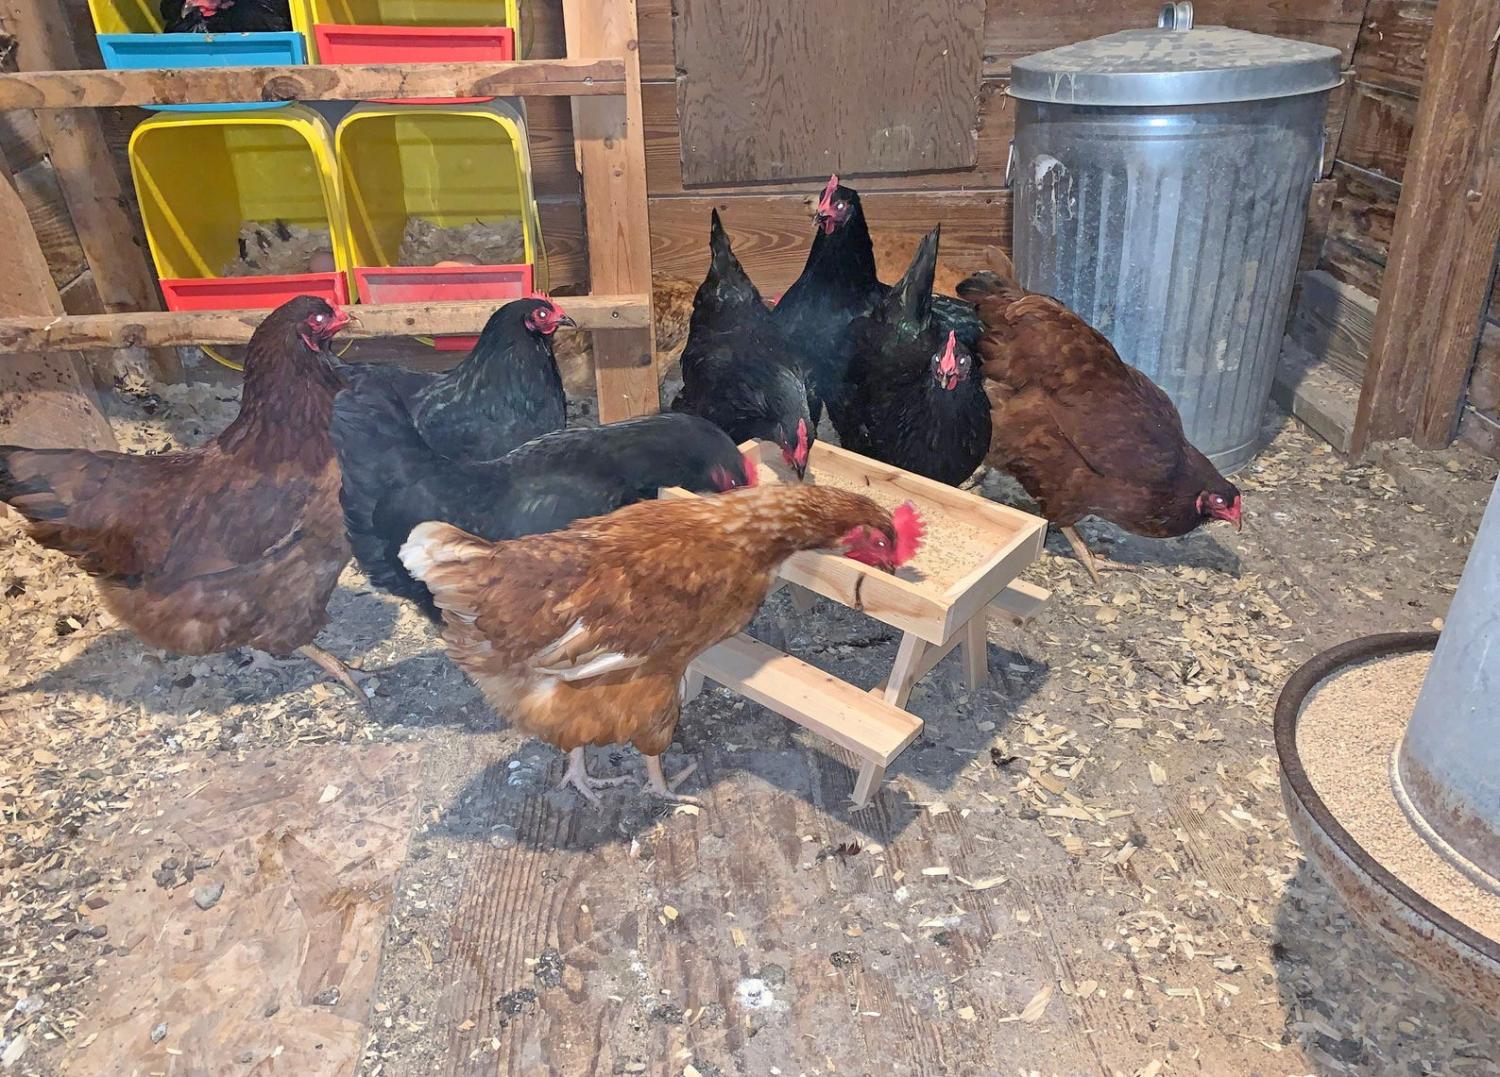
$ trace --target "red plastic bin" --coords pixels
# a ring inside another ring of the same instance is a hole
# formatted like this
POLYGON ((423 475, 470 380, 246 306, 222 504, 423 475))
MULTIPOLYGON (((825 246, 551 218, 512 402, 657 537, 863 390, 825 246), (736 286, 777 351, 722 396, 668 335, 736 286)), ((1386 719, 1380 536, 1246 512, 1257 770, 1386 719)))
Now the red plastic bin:
POLYGON ((346 277, 337 271, 293 275, 204 278, 163 278, 159 281, 167 309, 173 311, 272 309, 302 294, 317 296, 337 306, 348 305, 349 297, 346 277))
MULTIPOLYGON (((320 63, 330 64, 435 63, 511 61, 515 59, 515 30, 508 27, 395 26, 319 24, 313 28, 320 63)), ((450 104, 489 101, 488 97, 412 98, 383 100, 379 103, 416 104, 450 104)))
MULTIPOLYGON (((362 303, 417 303, 472 300, 508 301, 525 297, 533 291, 533 267, 525 264, 512 265, 450 266, 355 267, 353 271, 358 297, 362 303)), ((477 336, 446 336, 434 338, 434 346, 440 350, 469 351, 477 341, 477 336)))

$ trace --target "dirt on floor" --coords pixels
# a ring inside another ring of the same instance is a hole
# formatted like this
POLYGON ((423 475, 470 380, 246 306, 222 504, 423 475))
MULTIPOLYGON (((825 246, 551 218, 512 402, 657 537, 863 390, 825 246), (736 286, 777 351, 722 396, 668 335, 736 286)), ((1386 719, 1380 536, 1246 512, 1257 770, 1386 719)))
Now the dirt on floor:
MULTIPOLYGON (((1443 617, 1495 469, 1469 457, 1397 449, 1380 465, 1353 466, 1280 419, 1267 450, 1236 479, 1245 491, 1245 532, 1215 526, 1175 543, 1144 541, 1092 522, 1083 533, 1114 565, 1097 590, 1057 536, 1026 578, 1052 589, 1052 601, 1029 627, 990 626, 990 687, 966 696, 955 657, 918 684, 910 705, 927 723, 869 809, 851 811, 847 760, 799 727, 714 687, 686 708, 668 771, 695 757, 701 809, 662 806, 629 786, 607 792, 602 811, 558 790, 559 753, 508 730, 445 659, 423 618, 346 571, 321 645, 372 669, 373 719, 366 719, 308 663, 176 657, 147 649, 110 621, 81 575, 0 520, 0 819, 0 1065, 8 1073, 100 1073, 97 1044, 110 1044, 108 1072, 299 1072, 426 1073, 693 1074, 1489 1074, 1500 1068, 1496 1023, 1387 951, 1301 859, 1282 811, 1270 721, 1276 695, 1293 668, 1319 650, 1367 632, 1428 627, 1443 617), (184 1018, 225 1004, 256 970, 278 970, 274 997, 237 1008, 236 1028, 184 1018), (295 908, 310 953, 275 945, 278 917, 295 908), (346 871, 359 892, 336 896, 346 871), (400 855, 399 872, 371 869, 400 855)), ((872 685, 888 672, 898 641, 888 628, 825 601, 803 616, 777 595, 752 630, 852 682, 872 685)), ((236 390, 222 379, 110 401, 125 447, 153 452, 202 440, 234 414, 236 390)), ((594 770, 642 775, 633 750, 596 752, 594 770)), ((1011 483, 992 475, 982 492, 1027 507, 1011 483)))

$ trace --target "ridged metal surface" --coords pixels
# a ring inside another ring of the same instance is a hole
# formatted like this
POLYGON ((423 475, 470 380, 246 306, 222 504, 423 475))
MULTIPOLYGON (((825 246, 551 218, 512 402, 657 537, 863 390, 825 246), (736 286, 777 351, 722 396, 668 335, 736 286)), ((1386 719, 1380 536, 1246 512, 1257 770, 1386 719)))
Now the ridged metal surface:
POLYGON ((1327 92, 1261 101, 1171 108, 1110 108, 1018 101, 1013 174, 1016 266, 1023 285, 1062 300, 1108 337, 1126 361, 1142 369, 1167 392, 1181 412, 1187 436, 1227 474, 1245 464, 1258 448, 1261 417, 1269 395, 1286 321, 1310 189, 1319 168, 1327 92))

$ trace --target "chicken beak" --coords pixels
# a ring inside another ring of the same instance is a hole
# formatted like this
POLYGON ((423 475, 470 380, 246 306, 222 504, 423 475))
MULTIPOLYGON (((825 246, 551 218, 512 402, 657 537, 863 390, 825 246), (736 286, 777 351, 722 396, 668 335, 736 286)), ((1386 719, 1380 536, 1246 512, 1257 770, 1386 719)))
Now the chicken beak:
POLYGON ((577 323, 573 318, 563 313, 557 323, 559 327, 577 328, 577 323))

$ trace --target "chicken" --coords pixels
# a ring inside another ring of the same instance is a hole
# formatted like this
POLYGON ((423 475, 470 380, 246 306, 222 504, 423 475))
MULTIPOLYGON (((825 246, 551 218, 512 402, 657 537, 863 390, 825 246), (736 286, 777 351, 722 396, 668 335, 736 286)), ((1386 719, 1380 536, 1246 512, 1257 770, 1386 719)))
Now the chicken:
POLYGON ((1123 362, 1107 339, 1055 299, 1023 290, 1007 257, 993 248, 988 254, 995 271, 977 273, 961 284, 960 295, 975 304, 986 329, 977 347, 992 407, 993 433, 988 462, 1013 474, 1051 522, 1059 526, 1097 583, 1094 559, 1074 526, 1084 515, 1097 515, 1139 535, 1161 538, 1181 536, 1216 518, 1241 526, 1241 493, 1185 438, 1179 414, 1164 392, 1140 371, 1123 362))
POLYGON ((251 646, 282 657, 300 651, 338 679, 364 706, 365 697, 343 664, 311 643, 327 620, 326 604, 350 555, 338 503, 339 472, 328 430, 334 397, 346 385, 342 370, 327 343, 350 318, 317 297, 301 296, 272 311, 255 331, 246 349, 242 403, 235 421, 199 448, 157 456, 0 446, 0 498, 30 521, 29 534, 40 544, 68 555, 96 579, 103 603, 119 620, 152 646, 194 656, 251 646))
MULTIPOLYGON (((652 299, 656 365, 659 376, 664 376, 670 366, 678 361, 687 336, 693 300, 699 282, 675 277, 653 276, 652 299)), ((570 396, 587 396, 595 394, 596 386, 592 334, 580 331, 554 340, 554 350, 565 388, 570 396)))
POLYGON ((655 496, 660 487, 681 485, 700 493, 751 484, 756 474, 730 439, 708 421, 685 415, 654 415, 596 428, 577 428, 546 434, 496 461, 465 463, 447 462, 421 439, 404 405, 388 384, 356 378, 352 387, 339 394, 334 405, 333 440, 342 466, 344 519, 356 560, 376 587, 415 602, 435 621, 439 616, 426 586, 410 577, 397 554, 414 526, 425 521, 445 521, 491 541, 556 530, 580 518, 603 514, 628 503, 655 496))
POLYGON ((703 499, 637 503, 603 517, 579 521, 564 531, 494 544, 446 523, 426 522, 415 528, 399 555, 409 572, 428 586, 443 614, 443 637, 450 657, 475 680, 491 704, 522 730, 570 753, 564 782, 597 803, 596 787, 625 780, 593 778, 585 767, 584 746, 630 741, 645 755, 650 787, 657 795, 676 800, 671 790, 688 772, 666 781, 659 758, 672 741, 680 710, 680 686, 693 659, 746 626, 766 596, 778 565, 796 551, 832 548, 866 564, 892 570, 916 553, 923 526, 909 503, 889 513, 859 493, 815 485, 774 484, 703 499))
MULTIPOLYGON (((796 347, 812 393, 812 414, 815 426, 826 400, 839 394, 844 377, 842 340, 852 320, 873 311, 890 290, 877 277, 875 256, 869 229, 857 192, 840 184, 835 174, 824 188, 814 217, 816 233, 802 273, 775 305, 775 319, 796 347)), ((972 347, 982 329, 971 307, 956 298, 938 296, 933 306, 936 323, 943 329, 955 331, 960 342, 972 347)))
POLYGON ((392 366, 373 367, 359 379, 387 384, 404 401, 419 434, 432 450, 450 461, 496 460, 530 439, 562 428, 566 421, 566 398, 550 340, 559 327, 576 325, 552 300, 540 296, 506 303, 490 317, 473 349, 455 368, 440 374, 419 373, 392 366))
POLYGON ((846 376, 839 397, 828 401, 831 417, 844 448, 952 486, 969 478, 985 457, 991 440, 990 406, 970 349, 933 323, 932 282, 938 255, 940 229, 935 228, 920 244, 910 268, 871 314, 855 318, 844 340, 846 376))
POLYGON ((288 0, 161 0, 160 7, 164 33, 199 33, 284 32, 293 30, 288 0))
POLYGON ((737 443, 753 438, 774 441, 800 479, 805 473, 816 427, 809 410, 809 391, 786 338, 734 254, 716 209, 711 217, 710 268, 695 297, 688 338, 682 355, 683 387, 671 405, 673 410, 698 415, 715 423, 737 443))

